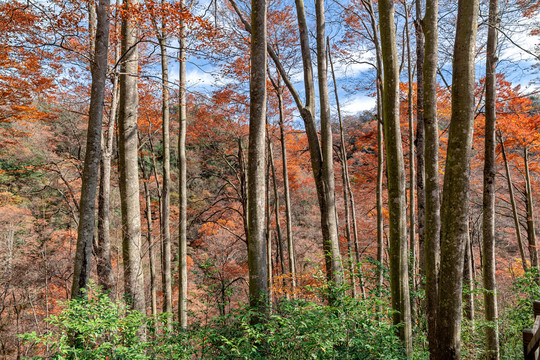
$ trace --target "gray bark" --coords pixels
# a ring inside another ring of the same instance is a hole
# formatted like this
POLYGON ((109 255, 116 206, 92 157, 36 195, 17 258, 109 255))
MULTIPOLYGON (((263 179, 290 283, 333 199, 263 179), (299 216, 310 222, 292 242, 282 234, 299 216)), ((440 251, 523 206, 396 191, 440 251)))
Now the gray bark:
POLYGON ((440 231, 441 227, 440 208, 439 163, 439 129, 437 115, 437 86, 436 77, 437 73, 438 43, 437 21, 438 17, 438 0, 427 0, 425 17, 422 26, 425 37, 425 60, 423 70, 424 100, 424 109, 423 118, 425 134, 425 147, 424 151, 425 169, 425 267, 426 284, 425 286, 428 327, 428 339, 431 359, 437 359, 437 342, 440 337, 437 336, 438 281, 440 262, 440 231))
POLYGON ((248 156, 248 254, 249 278, 249 290, 250 306, 261 313, 265 312, 268 294, 267 277, 265 226, 265 165, 266 109, 266 47, 267 43, 266 34, 267 11, 265 0, 254 0, 252 4, 251 19, 252 32, 251 37, 251 60, 250 89, 249 143, 248 156))
POLYGON ((486 354, 486 359, 493 360, 499 360, 499 336, 497 320, 498 316, 497 301, 495 239, 495 209, 496 149, 496 78, 497 48, 498 0, 489 0, 489 12, 486 66, 485 91, 485 140, 483 206, 483 269, 484 293, 485 313, 486 321, 490 324, 486 328, 486 339, 487 343, 486 354))
POLYGON ((424 127, 424 82, 423 75, 425 50, 424 49, 424 36, 421 25, 422 15, 422 0, 415 0, 416 17, 415 22, 416 48, 417 100, 416 104, 417 110, 417 115, 416 123, 417 123, 415 144, 417 169, 416 174, 417 202, 417 217, 418 247, 419 251, 418 261, 419 273, 423 278, 425 275, 425 183, 425 175, 424 156, 425 152, 424 127))
POLYGON ((515 198, 513 189, 513 185, 510 171, 507 157, 503 140, 499 133, 499 142, 501 146, 501 152, 503 157, 503 161, 505 166, 505 171, 511 204, 516 234, 516 237, 521 258, 523 270, 526 272, 528 268, 526 257, 524 249, 519 220, 515 198))
POLYGON ((137 127, 138 99, 137 83, 138 67, 137 24, 132 12, 138 5, 138 0, 126 0, 123 5, 127 15, 122 22, 122 48, 123 60, 121 64, 120 84, 119 127, 119 156, 120 190, 122 221, 122 245, 124 276, 124 290, 126 298, 132 308, 145 314, 145 304, 143 270, 141 260, 141 228, 139 194, 138 161, 137 127))
MULTIPOLYGON (((459 359, 461 355, 461 333, 463 270, 464 253, 468 235, 469 203, 469 179, 475 108, 474 88, 475 84, 474 59, 478 17, 478 0, 459 0, 454 51, 452 85, 452 108, 443 192, 441 235, 441 262, 439 282, 439 296, 437 320, 437 337, 445 340, 438 343, 437 359, 459 359)), ((426 215, 430 211, 426 208, 426 215)), ((433 195, 427 192, 428 196, 433 195)))
POLYGON ((390 0, 380 0, 378 4, 379 8, 380 29, 384 76, 383 89, 383 116, 387 166, 388 188, 389 225, 390 255, 390 277, 392 301, 392 307, 395 312, 393 318, 395 325, 400 324, 399 335, 408 356, 412 356, 412 335, 408 271, 407 220, 405 183, 405 172, 400 128, 399 105, 399 72, 394 17, 394 2, 390 0))
POLYGON ((528 154, 528 149, 526 145, 524 148, 524 154, 523 156, 525 169, 526 191, 527 222, 527 231, 529 247, 529 253, 531 261, 531 267, 536 268, 539 266, 538 259, 538 254, 536 244, 536 236, 535 229, 534 212, 531 183, 530 176, 528 154))
POLYGON ((315 0, 317 24, 317 65, 320 108, 321 131, 321 148, 322 162, 320 179, 325 206, 321 208, 323 236, 325 255, 327 259, 327 272, 329 264, 331 268, 330 280, 338 284, 343 282, 343 269, 339 245, 335 200, 335 184, 333 164, 333 145, 327 77, 326 39, 325 30, 325 17, 324 0, 315 0))
MULTIPOLYGON (((158 35, 158 39, 160 50, 162 77, 162 128, 163 154, 163 177, 161 203, 161 216, 160 229, 162 241, 162 275, 163 297, 163 311, 172 315, 172 303, 171 260, 170 223, 170 137, 169 133, 170 127, 170 112, 168 68, 166 23, 163 19, 161 31, 158 35)), ((166 317, 167 327, 172 328, 171 319, 166 317)))
POLYGON ((147 236, 148 254, 149 262, 150 282, 150 286, 151 306, 152 314, 155 318, 157 315, 157 293, 156 278, 155 259, 153 245, 154 245, 153 232, 152 216, 151 205, 151 196, 148 184, 149 180, 145 169, 143 164, 141 162, 140 166, 143 176, 143 182, 145 201, 145 208, 147 227, 147 236))
MULTIPOLYGON (((115 296, 114 287, 114 278, 112 270, 111 253, 110 220, 110 200, 111 160, 115 135, 115 131, 118 103, 118 73, 113 74, 112 96, 107 135, 107 139, 102 148, 100 163, 100 177, 98 201, 98 224, 97 269, 98 283, 104 291, 108 292, 112 300, 115 296)), ((120 50, 118 45, 115 51, 115 59, 119 58, 120 50)))
MULTIPOLYGON (((183 20, 181 20, 180 25, 181 32, 179 40, 180 49, 179 54, 179 133, 178 141, 179 201, 179 298, 178 315, 181 328, 187 328, 187 307, 188 285, 187 260, 187 172, 186 149, 187 116, 186 101, 186 50, 185 40, 186 28, 183 20)), ((182 7, 185 7, 185 0, 181 0, 182 7)))
POLYGON ((82 178, 82 182, 77 242, 74 263, 74 271, 71 292, 71 299, 81 296, 81 289, 86 288, 90 276, 92 244, 94 239, 95 217, 95 206, 101 154, 102 121, 108 58, 109 24, 107 11, 110 4, 108 0, 100 0, 96 9, 97 23, 95 39, 95 51, 91 65, 91 71, 92 79, 90 105, 85 158, 82 178))

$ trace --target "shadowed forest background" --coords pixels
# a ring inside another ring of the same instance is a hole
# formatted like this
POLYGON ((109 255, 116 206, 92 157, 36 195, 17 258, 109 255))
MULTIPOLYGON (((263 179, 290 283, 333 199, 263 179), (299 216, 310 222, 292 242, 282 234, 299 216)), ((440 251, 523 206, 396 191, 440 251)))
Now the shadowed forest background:
POLYGON ((88 0, 0 1, 0 357, 7 359, 39 358, 120 359, 309 359, 517 359, 523 357, 522 331, 534 325, 533 301, 540 301, 540 279, 537 243, 540 175, 539 6, 538 1, 332 0, 234 0, 218 1, 88 0))

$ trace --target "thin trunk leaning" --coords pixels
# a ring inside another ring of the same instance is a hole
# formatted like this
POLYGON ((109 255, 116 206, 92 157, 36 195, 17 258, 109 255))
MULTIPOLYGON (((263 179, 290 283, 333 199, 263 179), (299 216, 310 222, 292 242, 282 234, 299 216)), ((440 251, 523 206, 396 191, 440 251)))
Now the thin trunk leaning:
POLYGON ((527 261, 524 249, 519 220, 515 198, 513 189, 513 185, 510 171, 508 161, 506 154, 504 142, 500 134, 499 133, 498 137, 501 148, 501 152, 503 157, 503 161, 505 166, 505 171, 511 204, 516 234, 516 236, 522 262, 522 266, 525 273, 528 269, 527 261))

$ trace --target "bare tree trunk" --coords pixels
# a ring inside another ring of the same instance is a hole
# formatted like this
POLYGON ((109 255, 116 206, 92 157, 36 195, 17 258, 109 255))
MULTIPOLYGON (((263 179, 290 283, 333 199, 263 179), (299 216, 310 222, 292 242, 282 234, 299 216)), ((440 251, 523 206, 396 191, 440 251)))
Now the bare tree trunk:
POLYGON ((495 241, 495 198, 496 158, 495 154, 496 146, 495 132, 496 126, 496 80, 497 46, 498 0, 489 0, 489 13, 486 64, 486 74, 485 87, 486 91, 485 106, 485 140, 483 206, 483 270, 485 313, 486 321, 490 324, 486 328, 486 337, 487 343, 486 358, 490 360, 499 360, 499 336, 497 320, 498 316, 497 301, 496 270, 495 241))
POLYGON ((473 255, 471 251, 470 241, 472 241, 468 235, 467 242, 465 249, 464 260, 464 266, 463 279, 465 286, 466 292, 464 292, 465 296, 465 300, 464 311, 465 317, 468 321, 473 322, 475 310, 474 305, 474 285, 473 272, 472 259, 473 255))
MULTIPOLYGON (((346 236, 348 247, 348 258, 351 283, 352 297, 356 299, 355 268, 355 261, 358 263, 355 258, 355 253, 358 257, 357 244, 353 244, 353 240, 351 234, 351 224, 349 204, 350 204, 349 197, 349 192, 350 184, 348 180, 348 170, 346 146, 343 128, 343 122, 341 114, 338 94, 337 85, 331 53, 329 40, 327 37, 327 50, 333 82, 337 109, 337 113, 339 122, 340 136, 341 143, 339 156, 342 167, 342 172, 343 192, 345 216, 346 236)), ((365 299, 365 291, 362 291, 363 296, 365 299)))
POLYGON ((503 158, 509 192, 510 197, 515 228, 517 241, 521 257, 523 270, 526 272, 528 271, 527 261, 524 249, 520 226, 516 203, 513 188, 512 180, 509 167, 508 161, 506 155, 504 143, 499 133, 499 142, 501 146, 501 151, 503 158))
MULTIPOLYGON (((413 87, 413 75, 411 51, 410 46, 409 20, 409 11, 406 1, 404 1, 405 15, 405 30, 407 54, 408 80, 408 111, 409 133, 409 243, 410 257, 409 272, 412 277, 411 283, 414 291, 416 288, 416 244, 415 213, 416 209, 415 190, 416 186, 415 181, 415 156, 414 132, 413 87)), ((416 317, 416 301, 411 300, 411 311, 413 318, 416 317)))
POLYGON ((92 244, 94 238, 96 194, 101 153, 102 121, 108 58, 109 22, 107 13, 110 2, 106 0, 100 0, 96 9, 97 23, 94 48, 95 52, 92 57, 91 68, 92 79, 90 105, 85 160, 83 169, 78 230, 73 279, 71 291, 71 298, 81 297, 81 289, 86 288, 90 276, 92 244))
MULTIPOLYGON (((437 359, 459 359, 461 355, 461 333, 463 264, 465 247, 468 235, 470 163, 474 125, 475 101, 474 95, 475 75, 474 62, 478 15, 478 0, 459 0, 454 51, 452 91, 452 110, 444 181, 442 211, 444 215, 441 226, 441 264, 439 282, 439 297, 437 319, 437 337, 445 340, 438 343, 437 359)), ((430 211, 426 208, 426 215, 430 211)), ((428 196, 432 195, 428 190, 428 196)))
MULTIPOLYGON (((377 73, 376 78, 377 102, 377 169, 376 200, 377 214, 377 261, 378 265, 377 274, 377 282, 378 296, 381 296, 381 292, 383 284, 384 254, 384 228, 383 205, 383 200, 382 196, 383 190, 384 152, 383 144, 384 140, 383 127, 383 107, 382 103, 383 91, 383 65, 381 48, 378 33, 378 29, 373 4, 373 0, 362 0, 362 3, 369 13, 371 26, 376 54, 377 73)), ((353 207, 353 226, 355 223, 354 205, 353 207)))
POLYGON ((337 236, 337 221, 335 203, 335 184, 333 164, 333 145, 328 88, 327 77, 326 39, 325 30, 325 15, 324 0, 315 0, 317 24, 317 63, 320 107, 321 127, 321 142, 322 162, 321 175, 320 180, 322 184, 325 207, 321 208, 323 228, 323 232, 327 232, 326 236, 323 236, 325 240, 325 255, 329 258, 326 263, 331 265, 331 276, 330 280, 338 284, 343 282, 343 270, 339 245, 339 240, 337 236))
MULTIPOLYGON (((180 48, 179 53, 179 124, 178 151, 179 191, 179 283, 178 316, 181 328, 187 328, 187 307, 188 285, 187 260, 187 173, 186 150, 187 113, 186 104, 186 63, 185 40, 186 28, 183 20, 180 20, 180 27, 181 31, 179 41, 180 48)), ((182 7, 185 7, 185 0, 181 0, 182 7)))
MULTIPOLYGON (((424 36, 421 23, 422 17, 422 0, 415 0, 416 17, 415 22, 416 47, 417 87, 417 101, 416 105, 417 109, 417 123, 415 144, 417 169, 416 176, 417 200, 417 219, 419 256, 418 257, 419 262, 418 266, 421 277, 425 277, 425 188, 425 175, 424 156, 425 152, 424 127, 424 80, 423 76, 424 62, 424 36)), ((421 286, 424 287, 423 280, 421 286)))
POLYGON ((383 95, 383 113, 388 182, 388 197, 390 236, 390 278, 392 298, 392 307, 394 311, 394 325, 400 324, 399 335, 408 356, 412 356, 412 335, 408 270, 407 221, 405 181, 405 172, 400 128, 399 107, 399 71, 394 19, 394 2, 390 0, 380 0, 378 4, 379 10, 381 45, 384 72, 383 95))
POLYGON ((143 182, 146 208, 147 234, 148 251, 150 276, 150 283, 151 305, 152 315, 157 318, 157 300, 156 277, 155 261, 153 245, 154 245, 153 234, 152 216, 151 205, 151 196, 148 184, 149 180, 143 163, 140 163, 140 167, 142 171, 143 177, 143 182))
MULTIPOLYGON (((162 20, 162 29, 158 35, 158 39, 160 50, 162 77, 162 128, 163 154, 163 170, 162 197, 161 205, 162 209, 161 214, 160 229, 162 241, 162 261, 163 311, 172 315, 172 293, 171 270, 171 254, 170 231, 170 137, 169 133, 170 125, 170 116, 168 67, 166 21, 162 20)), ((172 329, 171 317, 166 317, 166 324, 169 329, 172 329)), ((165 2, 162 0, 162 6, 165 2)))
POLYGON ((248 253, 250 306, 258 310, 261 314, 265 313, 268 294, 265 233, 265 157, 266 117, 266 47, 267 43, 266 34, 267 13, 265 0, 252 0, 251 21, 252 30, 251 43, 250 105, 250 117, 248 163, 248 253))
POLYGON ((119 129, 119 155, 120 189, 122 220, 122 244, 124 267, 124 290, 126 298, 132 308, 145 314, 145 302, 143 272, 141 260, 141 229, 139 195, 138 162, 137 128, 138 96, 137 88, 138 72, 137 26, 135 17, 132 13, 138 6, 138 0, 126 0, 123 5, 126 15, 122 22, 122 45, 123 61, 121 65, 120 84, 119 129))
MULTIPOLYGON (((321 223, 323 239, 323 244, 333 244, 334 253, 337 248, 337 233, 331 229, 336 229, 335 204, 328 202, 334 195, 329 193, 329 186, 323 175, 323 164, 326 160, 323 156, 321 148, 327 146, 319 143, 315 120, 315 93, 309 36, 306 15, 303 0, 295 0, 298 20, 300 44, 302 55, 306 104, 304 105, 298 92, 289 78, 288 74, 282 65, 278 56, 269 45, 267 48, 268 52, 279 71, 293 97, 304 122, 310 152, 311 162, 321 214, 321 223)), ((342 272, 341 256, 337 257, 327 256, 327 277, 338 283, 342 282, 342 272)), ((235 0, 229 0, 248 32, 252 32, 252 27, 244 18, 237 5, 235 0)), ((332 157, 329 161, 328 167, 332 162, 332 157)))
POLYGON ((273 289, 273 281, 272 252, 272 238, 271 219, 272 213, 270 210, 270 180, 269 161, 267 161, 266 172, 266 233, 267 259, 268 289, 268 306, 271 313, 273 305, 273 298, 274 294, 273 289))
POLYGON ((426 283, 425 287, 426 299, 426 308, 428 324, 428 337, 431 360, 437 359, 437 343, 439 338, 437 334, 438 283, 440 260, 440 233, 441 223, 440 212, 439 159, 439 129, 437 115, 437 86, 436 77, 437 73, 438 43, 437 21, 438 17, 438 0, 427 0, 425 17, 422 24, 422 28, 425 35, 425 60, 423 69, 424 101, 424 108, 423 119, 425 134, 425 147, 424 151, 425 169, 425 252, 425 269, 426 283))
POLYGON ((275 213, 276 221, 276 225, 277 241, 280 259, 281 270, 283 275, 287 273, 284 263, 284 254, 282 240, 281 224, 279 215, 279 211, 280 207, 278 189, 275 169, 273 157, 273 151, 271 141, 269 137, 267 137, 268 147, 268 155, 270 164, 271 174, 273 180, 274 200, 275 213))
POLYGON ((280 134, 283 170, 284 193, 286 210, 287 228, 288 259, 289 261, 289 270, 291 274, 291 282, 293 298, 296 298, 296 267, 294 246, 292 226, 292 217, 290 199, 289 181, 288 177, 287 158, 286 148, 285 129, 284 119, 283 100, 283 91, 280 85, 278 76, 278 87, 277 91, 278 97, 280 120, 280 134))
POLYGON ((528 149, 526 145, 524 148, 524 153, 523 157, 524 161, 526 182, 526 194, 527 216, 527 228, 529 247, 529 253, 531 261, 531 267, 538 268, 538 254, 536 246, 536 235, 535 231, 534 210, 533 204, 531 183, 530 178, 529 166, 528 153, 528 149))
MULTIPOLYGON (((117 114, 118 100, 118 73, 113 74, 112 97, 106 143, 104 144, 101 155, 100 166, 100 177, 98 201, 98 224, 97 269, 98 283, 104 291, 108 292, 110 298, 114 299, 115 295, 114 288, 114 278, 112 270, 111 251, 110 224, 110 191, 111 169, 111 161, 117 114)), ((115 51, 115 60, 119 57, 120 50, 115 51)))

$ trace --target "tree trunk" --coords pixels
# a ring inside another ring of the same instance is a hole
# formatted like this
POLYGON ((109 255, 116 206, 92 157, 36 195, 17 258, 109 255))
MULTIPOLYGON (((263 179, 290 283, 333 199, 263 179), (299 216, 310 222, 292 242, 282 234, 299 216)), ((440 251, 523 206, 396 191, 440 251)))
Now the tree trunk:
POLYGON ((531 267, 538 268, 538 254, 536 246, 536 235, 535 230, 534 211, 531 185, 529 168, 528 151, 527 145, 524 148, 524 157, 523 155, 525 169, 526 185, 526 194, 527 216, 527 228, 529 248, 529 253, 531 261, 531 267))
MULTIPOLYGON (((416 292, 416 244, 415 213, 416 209, 415 190, 416 186, 415 181, 415 156, 414 132, 413 87, 413 75, 411 51, 410 46, 409 20, 409 13, 406 1, 404 1, 405 15, 405 29, 407 56, 408 80, 408 112, 409 134, 409 241, 410 257, 409 272, 412 277, 411 285, 416 292)), ((416 316, 416 301, 411 300, 411 312, 414 319, 416 316)))
POLYGON ((270 180, 269 161, 267 161, 266 172, 266 234, 267 260, 268 288, 268 305, 270 313, 273 307, 273 281, 272 252, 272 238, 271 219, 272 213, 270 209, 270 200, 271 196, 270 191, 270 180))
POLYGON ((472 249, 470 245, 471 238, 468 236, 464 254, 464 265, 463 280, 465 285, 464 288, 467 291, 464 291, 465 299, 464 311, 465 317, 469 322, 474 322, 474 314, 475 310, 474 305, 474 285, 473 270, 472 259, 473 255, 471 251, 472 249))
POLYGON ((157 317, 157 299, 156 278, 155 259, 153 245, 154 245, 153 234, 152 214, 151 207, 151 196, 148 184, 149 180, 143 163, 141 161, 140 166, 143 176, 143 183, 146 207, 147 234, 148 252, 149 261, 150 279, 151 308, 153 317, 157 317))
MULTIPOLYGON (((171 254, 170 231, 170 141, 169 128, 170 130, 169 90, 167 44, 166 22, 163 19, 161 32, 158 35, 158 39, 160 50, 162 77, 162 113, 163 169, 162 198, 161 205, 162 209, 161 214, 160 230, 162 241, 162 275, 163 297, 163 311, 172 315, 172 293, 171 270, 171 254)), ((171 317, 166 317, 166 326, 170 329, 172 329, 171 317)))
MULTIPOLYGON (((179 202, 179 252, 178 256, 179 260, 179 283, 178 316, 181 328, 187 328, 187 306, 188 284, 187 261, 187 173, 186 150, 187 109, 186 106, 186 65, 185 38, 186 30, 183 18, 180 22, 179 55, 179 133, 178 140, 179 202)), ((181 0, 182 7, 185 7, 185 0, 181 0)))
MULTIPOLYGON (((425 187, 425 177, 424 156, 425 152, 424 127, 424 82, 423 78, 424 60, 424 36, 421 23, 422 19, 422 0, 415 0, 416 15, 415 24, 416 45, 417 89, 417 100, 416 105, 417 109, 416 120, 417 124, 415 144, 417 169, 416 174, 417 202, 417 212, 418 250, 419 272, 421 277, 425 277, 425 187)), ((422 287, 425 286, 422 281, 422 287)))
POLYGON ((248 248, 249 284, 250 307, 258 310, 261 314, 265 313, 268 294, 266 260, 265 225, 265 147, 266 125, 266 31, 267 13, 265 0, 252 0, 251 21, 252 30, 251 43, 250 105, 248 165, 248 248))
POLYGON ((276 225, 277 241, 280 258, 280 262, 282 274, 283 276, 287 272, 285 268, 284 261, 284 254, 282 240, 281 224, 280 220, 279 211, 280 207, 279 202, 279 198, 275 167, 274 165, 272 144, 270 139, 268 136, 268 155, 270 162, 271 175, 273 180, 274 200, 275 213, 276 225))
POLYGON ((485 140, 483 206, 483 274, 485 311, 486 321, 490 324, 486 328, 486 338, 487 342, 486 359, 493 360, 499 360, 499 339, 497 319, 498 318, 497 301, 496 270, 495 241, 495 208, 496 146, 495 132, 496 126, 496 90, 497 36, 498 0, 489 0, 489 13, 486 64, 485 97, 485 140))
POLYGON ((511 203, 517 241, 521 257, 523 269, 526 273, 528 269, 527 260, 525 254, 518 215, 517 208, 514 195, 512 179, 511 176, 508 161, 506 155, 504 143, 499 133, 499 142, 501 146, 501 151, 505 167, 505 170, 511 203))
POLYGON ((107 71, 109 32, 108 8, 110 3, 108 0, 100 0, 96 9, 97 23, 93 58, 91 64, 91 71, 92 79, 90 105, 85 158, 82 179, 78 233, 74 265, 74 271, 71 292, 71 299, 81 296, 81 289, 86 288, 90 276, 92 245, 94 237, 96 192, 100 165, 103 109, 107 71))
POLYGON ((399 107, 399 73, 394 18, 394 2, 390 0, 379 0, 379 7, 380 29, 384 76, 383 89, 383 113, 388 183, 388 194, 390 245, 390 276, 392 300, 392 307, 394 311, 394 324, 401 324, 399 331, 400 338, 406 351, 407 356, 412 356, 412 336, 408 271, 407 221, 405 179, 405 172, 400 128, 399 107))
MULTIPOLYGON (((353 244, 353 240, 350 232, 351 227, 349 202, 349 191, 350 185, 348 175, 348 169, 346 145, 343 128, 343 122, 341 114, 337 85, 331 53, 331 50, 328 37, 327 47, 328 57, 333 81, 339 125, 341 143, 339 156, 342 167, 342 174, 343 192, 345 216, 346 236, 348 247, 348 258, 351 283, 352 297, 356 299, 355 269, 359 265, 355 259, 355 254, 358 258, 357 243, 353 244)), ((362 290, 363 298, 365 298, 365 292, 362 290)))
POLYGON ((325 242, 323 247, 327 258, 327 262, 331 267, 330 280, 339 285, 343 280, 343 270, 338 237, 335 201, 335 184, 333 164, 333 145, 327 77, 326 39, 325 30, 325 15, 324 0, 315 0, 317 24, 317 62, 320 109, 321 131, 321 147, 322 163, 320 180, 322 187, 325 206, 321 208, 323 233, 327 233, 323 236, 325 242))
MULTIPOLYGON (((439 282, 439 298, 437 318, 437 337, 445 340, 438 343, 437 359, 459 359, 461 355, 462 290, 464 251, 468 235, 469 203, 469 186, 470 164, 474 124, 475 102, 474 94, 475 76, 474 61, 478 14, 478 0, 459 0, 454 51, 452 91, 452 109, 443 192, 441 235, 441 264, 439 282)), ((426 215, 430 212, 426 207, 426 215)), ((432 195, 428 190, 426 194, 432 195)))
MULTIPOLYGON (((115 295, 114 290, 114 278, 112 270, 111 251, 110 224, 110 197, 111 161, 117 114, 118 100, 118 73, 113 74, 112 97, 107 135, 107 139, 102 149, 100 164, 100 177, 98 201, 98 228, 97 269, 98 283, 104 291, 108 292, 110 298, 114 299, 115 295)), ((115 59, 118 58, 120 51, 115 51, 115 59)))
POLYGON ((438 0, 427 0, 425 17, 422 26, 425 37, 425 60, 423 70, 424 99, 424 109, 423 118, 425 134, 425 233, 425 269, 426 283, 425 287, 426 297, 426 309, 428 324, 428 337, 431 360, 437 359, 437 342, 440 337, 437 336, 438 281, 440 262, 440 234, 441 222, 440 213, 439 160, 439 129, 437 115, 437 86, 436 77, 437 73, 438 43, 437 21, 438 17, 438 0))
POLYGON ((292 226, 292 219, 290 199, 290 195, 287 162, 286 144, 285 133, 284 115, 283 104, 283 91, 280 85, 278 76, 278 89, 277 89, 280 119, 280 134, 282 158, 283 170, 284 193, 285 201, 287 225, 287 236, 289 268, 291 275, 291 282, 293 298, 296 298, 296 267, 294 246, 292 226))
POLYGON ((120 190, 122 221, 122 245, 124 268, 124 290, 126 298, 132 308, 145 314, 145 302, 143 272, 141 260, 141 229, 139 195, 137 129, 138 95, 137 87, 138 73, 137 25, 135 17, 132 13, 138 6, 138 0, 126 0, 123 5, 126 15, 122 22, 122 47, 123 61, 121 65, 120 82, 119 131, 119 156, 120 190))

